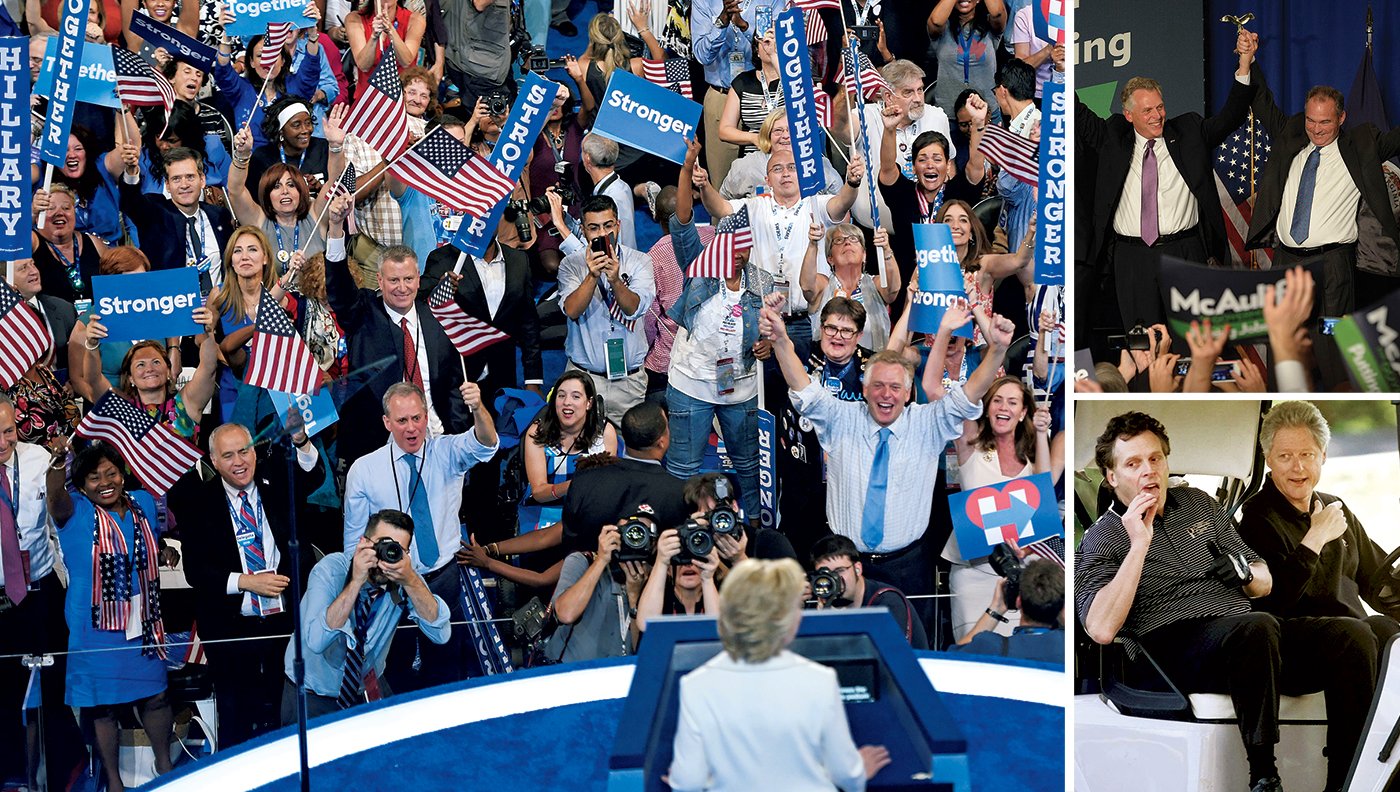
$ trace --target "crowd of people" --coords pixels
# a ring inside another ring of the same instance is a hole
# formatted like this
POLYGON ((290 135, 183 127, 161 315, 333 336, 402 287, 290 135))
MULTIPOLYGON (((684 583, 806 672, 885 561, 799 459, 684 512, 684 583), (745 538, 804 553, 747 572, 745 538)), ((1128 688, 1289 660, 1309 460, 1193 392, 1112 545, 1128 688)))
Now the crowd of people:
MULTIPOLYGON (((299 657, 311 716, 484 672, 468 637, 467 573, 495 578, 499 616, 539 596, 556 627, 523 653, 545 663, 634 654, 650 620, 668 614, 720 612, 726 579, 752 559, 796 559, 812 579, 803 598, 815 607, 884 606, 915 649, 966 648, 1062 663, 1041 636, 1062 634, 1063 564, 1030 560, 1014 597, 985 560, 960 552, 946 501, 957 490, 1048 472, 1062 493, 1064 388, 1063 293, 1034 281, 1035 191, 992 164, 980 145, 989 124, 1036 142, 1043 84, 1064 81, 1064 47, 1035 37, 1028 0, 949 0, 912 4, 853 1, 821 12, 831 39, 811 47, 813 74, 835 110, 824 140, 825 192, 802 196, 773 48, 778 0, 647 0, 588 18, 586 49, 563 58, 555 101, 485 253, 469 256, 452 243, 465 215, 389 172, 387 158, 346 126, 383 58, 397 64, 408 128, 416 138, 439 128, 487 158, 500 138, 530 47, 579 33, 562 0, 314 2, 272 71, 260 59, 265 37, 233 38, 221 4, 92 3, 88 40, 130 49, 173 83, 173 109, 78 105, 63 167, 33 166, 33 256, 8 263, 8 280, 56 341, 0 400, 0 744, 30 749, 3 753, 0 769, 36 787, 40 719, 50 780, 89 745, 110 789, 121 789, 117 736, 133 704, 154 746, 169 744, 173 720, 167 670, 190 653, 173 635, 196 625, 217 700, 221 748, 295 721, 299 657), (680 165, 590 131, 612 71, 684 57, 704 120, 680 165), (92 303, 94 276, 194 268, 206 298, 190 315, 198 335, 116 341, 92 303), (335 397, 338 421, 309 434, 249 378, 263 311, 284 311, 335 397), (102 399, 198 448, 204 457, 167 491, 153 491, 114 446, 73 433, 102 399), (908 327, 918 288, 911 223, 948 224, 967 289, 929 334, 908 327), (462 312, 510 337, 464 358, 427 299, 448 278, 462 312), (130 19, 144 13, 218 49, 212 74, 135 35, 130 19), (838 76, 845 29, 887 83, 857 118, 838 76), (729 277, 690 276, 690 266, 735 216, 746 217, 752 236, 729 277), (26 718, 24 654, 56 656, 41 675, 43 718, 26 718), (179 564, 194 597, 161 590, 162 569, 179 564), (294 591, 300 591, 301 647, 290 641, 294 591), (359 176, 355 194, 332 189, 349 165, 359 176), (772 415, 771 448, 760 449, 761 413, 772 415)), ((58 10, 35 0, 25 18, 35 81, 58 10)), ((844 751, 844 774, 876 773, 888 757, 844 751)), ((34 134, 44 127, 49 100, 35 95, 34 134)), ((795 564, 773 590, 791 600, 795 564)))

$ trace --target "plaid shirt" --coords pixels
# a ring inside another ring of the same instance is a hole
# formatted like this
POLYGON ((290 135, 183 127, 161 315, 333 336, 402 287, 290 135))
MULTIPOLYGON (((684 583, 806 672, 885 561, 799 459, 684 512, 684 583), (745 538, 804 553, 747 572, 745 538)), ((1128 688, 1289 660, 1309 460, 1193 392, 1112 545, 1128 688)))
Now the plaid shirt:
MULTIPOLYGON (((656 292, 656 297, 644 317, 645 329, 650 348, 644 362, 645 369, 662 374, 669 372, 672 346, 679 328, 676 322, 667 315, 672 306, 676 304, 682 295, 685 283, 684 275, 676 259, 671 237, 667 235, 656 242, 648 252, 653 264, 656 292)), ((701 226, 696 229, 703 245, 708 245, 714 237, 713 226, 701 226)))
MULTIPOLYGON (((386 177, 376 189, 362 193, 356 202, 356 221, 360 232, 366 233, 374 239, 380 247, 403 244, 403 231, 404 223, 399 204, 388 188, 388 180, 386 177)), ((353 163, 361 179, 383 161, 382 155, 356 135, 347 135, 345 142, 345 158, 353 163)), ((409 130, 416 138, 424 133, 425 120, 410 116, 408 120, 409 130)))

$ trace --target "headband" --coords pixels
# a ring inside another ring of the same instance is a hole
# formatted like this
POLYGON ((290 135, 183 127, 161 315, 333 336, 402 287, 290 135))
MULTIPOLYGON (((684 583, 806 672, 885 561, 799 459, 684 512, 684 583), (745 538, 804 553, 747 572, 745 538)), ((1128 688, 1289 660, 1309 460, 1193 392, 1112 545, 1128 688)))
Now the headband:
POLYGON ((297 102, 289 105, 282 110, 277 117, 279 129, 287 124, 292 118, 301 113, 311 114, 309 108, 303 103, 297 102))

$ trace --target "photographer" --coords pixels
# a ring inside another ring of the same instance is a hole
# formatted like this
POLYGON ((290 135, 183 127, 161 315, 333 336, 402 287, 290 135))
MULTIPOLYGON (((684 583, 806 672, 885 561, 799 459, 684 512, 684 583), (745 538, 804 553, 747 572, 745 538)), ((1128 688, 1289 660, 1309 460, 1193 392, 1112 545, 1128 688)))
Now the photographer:
MULTIPOLYGON (((788 538, 779 530, 761 527, 750 527, 746 530, 729 532, 716 529, 714 539, 720 559, 729 569, 747 558, 771 560, 782 558, 800 560, 788 538)), ((703 517, 712 525, 722 519, 716 512, 727 511, 729 520, 739 512, 733 484, 725 473, 709 472, 686 479, 683 498, 695 517, 703 517)), ((748 515, 751 526, 757 526, 757 515, 748 515)))
POLYGON ((1064 569, 1048 559, 1035 559, 1018 570, 1018 575, 998 579, 989 607, 968 633, 959 640, 952 650, 1064 664, 1064 634, 1063 623, 1064 591, 1064 569), (995 626, 1004 620, 1009 600, 1021 614, 1020 623, 1009 637, 994 633, 995 626))
MULTIPOLYGON (((382 679, 391 639, 402 615, 412 620, 431 642, 444 645, 452 634, 447 603, 430 591, 422 576, 414 568, 409 551, 414 537, 414 521, 402 511, 385 509, 370 515, 366 528, 351 553, 339 552, 327 555, 313 568, 301 606, 308 714, 312 718, 392 694, 382 679)), ((282 724, 287 725, 296 721, 296 690, 292 682, 295 645, 289 645, 285 657, 286 684, 282 704, 282 724)))
POLYGON ((678 530, 673 528, 662 531, 656 543, 656 556, 637 605, 636 628, 638 633, 644 633, 648 619, 664 615, 676 615, 713 614, 718 612, 719 593, 716 585, 715 576, 720 564, 718 549, 712 546, 709 554, 702 557, 687 556, 682 559, 682 542, 678 530))
POLYGON ((924 625, 905 595, 897 588, 865 577, 858 550, 851 539, 838 535, 831 535, 817 542, 811 551, 812 567, 816 574, 811 577, 813 593, 818 609, 853 607, 887 607, 913 649, 925 650, 929 648, 924 625))
POLYGON ((655 527, 651 507, 640 503, 630 517, 620 521, 621 525, 604 525, 599 533, 596 553, 573 552, 566 558, 550 605, 560 626, 550 639, 545 651, 546 657, 555 662, 569 662, 630 655, 635 642, 637 607, 643 583, 648 577, 648 564, 642 560, 613 561, 623 544, 620 530, 632 528, 654 536, 655 527))

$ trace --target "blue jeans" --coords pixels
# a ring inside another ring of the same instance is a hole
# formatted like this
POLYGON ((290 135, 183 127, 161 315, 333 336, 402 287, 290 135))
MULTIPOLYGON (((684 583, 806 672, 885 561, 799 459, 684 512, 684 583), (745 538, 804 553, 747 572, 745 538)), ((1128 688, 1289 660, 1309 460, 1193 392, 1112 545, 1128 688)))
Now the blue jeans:
POLYGON ((674 476, 685 479, 700 473, 714 417, 718 417, 722 436, 737 475, 742 507, 747 518, 754 518, 759 514, 757 412, 757 397, 732 405, 717 405, 694 398, 668 385, 669 423, 671 442, 665 457, 666 468, 674 476))

